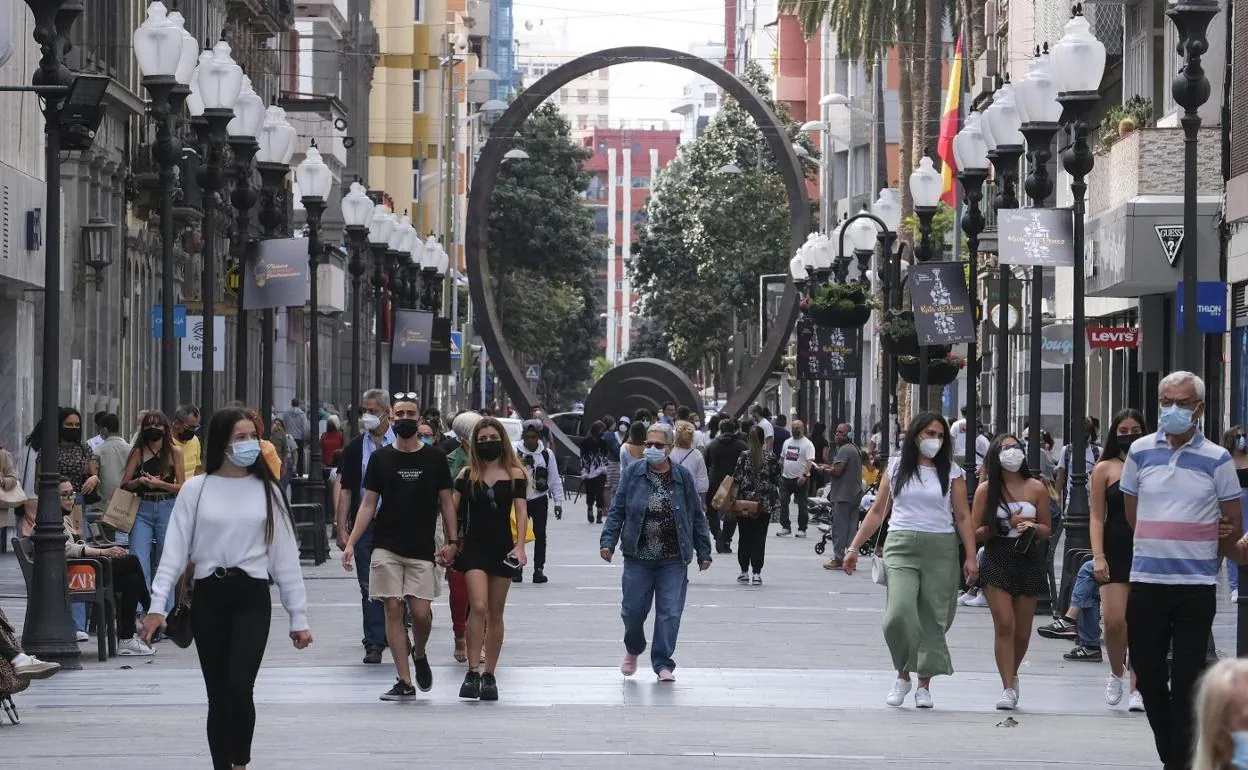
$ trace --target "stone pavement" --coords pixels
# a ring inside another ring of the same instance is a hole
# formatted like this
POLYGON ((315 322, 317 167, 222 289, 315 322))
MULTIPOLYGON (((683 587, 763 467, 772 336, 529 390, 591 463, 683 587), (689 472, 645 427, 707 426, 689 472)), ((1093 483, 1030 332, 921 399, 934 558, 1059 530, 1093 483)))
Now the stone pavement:
MULTIPOLYGON (((435 628, 429 651, 436 672, 433 692, 410 704, 381 703, 377 698, 395 679, 388 656, 382 666, 362 666, 357 582, 337 561, 306 569, 314 646, 295 652, 286 636, 284 612, 277 608, 269 648, 256 691, 258 718, 252 768, 384 768, 423 760, 472 768, 827 768, 831 762, 861 768, 1000 768, 1016 765, 1074 768, 1157 767, 1146 720, 1103 702, 1107 665, 1064 662, 1060 656, 1071 644, 1035 638, 1022 675, 1022 699, 1011 728, 993 707, 1002 689, 993 664, 991 623, 987 609, 961 608, 949 638, 957 674, 933 682, 936 710, 890 709, 882 703, 893 676, 880 630, 883 592, 863 571, 852 578, 822 570, 811 540, 769 538, 764 587, 738 587, 735 555, 717 556, 712 570, 692 577, 677 655, 679 683, 659 686, 646 666, 631 680, 620 676, 619 559, 608 565, 597 558, 597 527, 585 523, 582 505, 570 504, 563 522, 551 522, 550 584, 512 586, 497 705, 457 701, 462 668, 454 663, 445 594, 435 609, 435 628)), ((24 723, 0 726, 0 759, 7 768, 129 768, 142 763, 208 768, 203 686, 192 650, 160 643, 156 657, 94 660, 94 641, 83 645, 83 669, 40 682, 16 698, 24 723)), ((24 617, 23 587, 11 554, 0 556, 0 601, 15 623, 24 617)), ((1232 650, 1234 613, 1223 597, 1216 629, 1220 648, 1232 650)))

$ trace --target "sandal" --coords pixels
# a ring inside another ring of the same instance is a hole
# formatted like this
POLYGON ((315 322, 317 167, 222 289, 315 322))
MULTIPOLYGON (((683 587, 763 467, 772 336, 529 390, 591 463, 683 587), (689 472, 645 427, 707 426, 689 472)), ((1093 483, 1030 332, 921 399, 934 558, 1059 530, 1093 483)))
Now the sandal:
POLYGON ((461 663, 466 662, 467 658, 466 649, 466 642, 464 638, 460 637, 455 639, 455 645, 454 658, 456 661, 461 663))

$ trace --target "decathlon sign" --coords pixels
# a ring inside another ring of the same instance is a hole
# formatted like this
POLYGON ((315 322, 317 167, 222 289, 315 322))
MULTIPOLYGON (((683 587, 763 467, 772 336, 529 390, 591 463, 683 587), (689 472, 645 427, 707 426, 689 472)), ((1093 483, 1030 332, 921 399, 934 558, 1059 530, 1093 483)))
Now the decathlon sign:
POLYGON ((1088 327, 1086 331, 1090 348, 1097 349, 1134 348, 1138 346, 1139 338, 1139 329, 1134 327, 1088 327))
MULTIPOLYGON (((1198 329, 1201 334, 1218 334, 1227 332, 1227 285, 1217 281, 1210 282, 1202 281, 1197 283, 1197 313, 1198 329)), ((1179 282, 1176 289, 1176 328, 1179 333, 1184 332, 1183 307, 1183 282, 1179 282)))

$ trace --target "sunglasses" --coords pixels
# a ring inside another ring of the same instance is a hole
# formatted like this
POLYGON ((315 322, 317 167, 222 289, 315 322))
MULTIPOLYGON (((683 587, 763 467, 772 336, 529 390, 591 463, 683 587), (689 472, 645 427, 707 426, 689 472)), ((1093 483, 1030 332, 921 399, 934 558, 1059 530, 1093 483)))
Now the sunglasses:
POLYGON ((72 491, 67 492, 60 492, 59 495, 60 499, 74 499, 76 494, 72 491))
POLYGON ((419 397, 416 392, 397 392, 392 395, 393 401, 404 401, 417 402, 419 397))

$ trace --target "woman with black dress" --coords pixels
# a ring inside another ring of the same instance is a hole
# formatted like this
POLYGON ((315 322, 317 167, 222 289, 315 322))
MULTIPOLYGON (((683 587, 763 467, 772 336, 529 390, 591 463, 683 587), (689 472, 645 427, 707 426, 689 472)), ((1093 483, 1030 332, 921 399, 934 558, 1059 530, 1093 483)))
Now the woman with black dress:
MULTIPOLYGON (((1133 409, 1126 409, 1116 415, 1111 424, 1101 456, 1091 475, 1089 536, 1094 560, 1094 574, 1099 583, 1105 642, 1110 658, 1111 673, 1106 686, 1106 703, 1116 705, 1122 700, 1127 651, 1127 633, 1126 610, 1133 557, 1133 530, 1126 518, 1124 497, 1119 487, 1127 454, 1133 442, 1145 433, 1144 415, 1133 409)), ((1131 690, 1132 706, 1137 698, 1133 674, 1131 690)))
POLYGON ((461 698, 493 701, 499 699, 495 672, 503 644, 505 602, 514 576, 527 562, 525 534, 529 530, 526 499, 527 475, 507 436, 504 426, 496 419, 487 417, 478 422, 473 431, 469 465, 462 470, 455 482, 455 505, 459 512, 461 537, 460 550, 453 567, 464 575, 468 591, 469 613, 466 636, 468 669, 459 694, 461 698), (479 673, 477 666, 484 648, 485 670, 479 673), (515 516, 515 537, 512 528, 512 510, 515 516))
POLYGON ((1045 560, 1051 528, 1048 493, 1044 483, 1030 475, 1021 441, 1007 433, 994 439, 985 455, 982 468, 984 481, 975 491, 973 518, 977 523, 976 538, 985 542, 979 581, 984 586, 994 625, 994 655, 1004 689, 996 708, 1014 710, 1019 700, 1018 672, 1028 649, 1037 599, 1048 587, 1045 560))
POLYGON ((601 523, 607 509, 607 502, 605 495, 609 466, 613 463, 618 464, 618 449, 613 453, 610 445, 606 439, 607 431, 605 421, 595 421, 591 426, 589 435, 581 445, 581 477, 587 503, 587 519, 590 524, 601 523), (595 520, 595 508, 598 514, 595 520))

